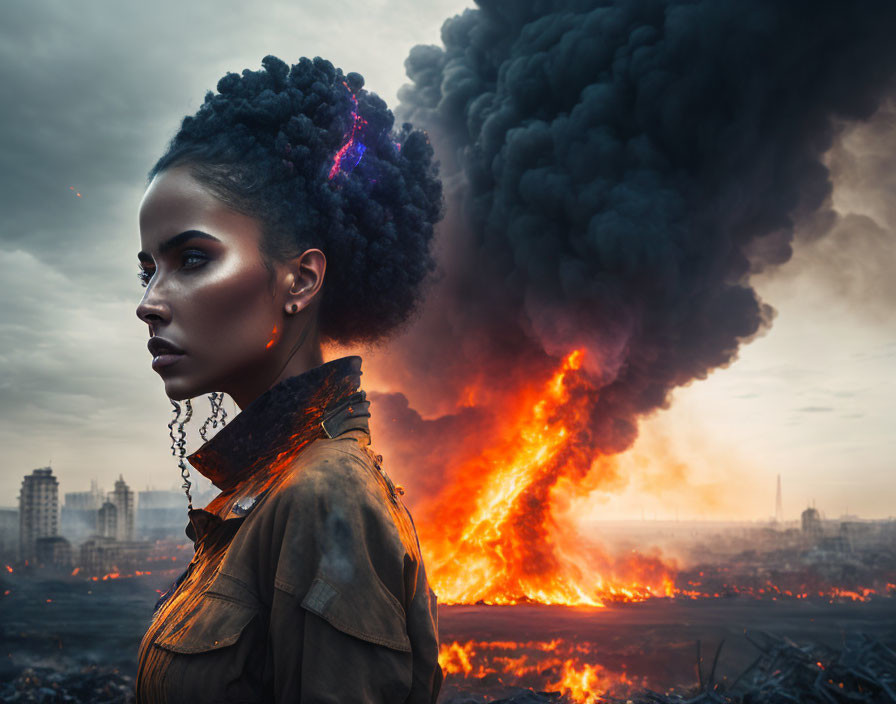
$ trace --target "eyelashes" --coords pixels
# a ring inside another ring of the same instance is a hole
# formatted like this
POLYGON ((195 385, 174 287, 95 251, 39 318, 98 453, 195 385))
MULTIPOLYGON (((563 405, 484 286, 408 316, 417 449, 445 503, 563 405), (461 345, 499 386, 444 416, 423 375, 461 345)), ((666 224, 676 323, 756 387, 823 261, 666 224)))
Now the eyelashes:
MULTIPOLYGON (((189 270, 198 268, 202 266, 208 261, 208 257, 204 253, 195 250, 191 251, 187 251, 182 254, 182 268, 189 270), (194 264, 188 264, 192 259, 194 264)), ((147 270, 138 265, 137 277, 143 287, 146 288, 156 270, 147 270)))

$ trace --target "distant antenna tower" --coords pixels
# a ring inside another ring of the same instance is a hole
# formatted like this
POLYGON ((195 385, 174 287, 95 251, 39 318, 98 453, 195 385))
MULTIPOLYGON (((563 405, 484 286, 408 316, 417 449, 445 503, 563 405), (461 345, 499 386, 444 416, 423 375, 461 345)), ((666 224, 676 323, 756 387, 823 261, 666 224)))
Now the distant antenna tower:
POLYGON ((775 516, 776 522, 782 522, 783 520, 782 489, 781 488, 781 477, 779 473, 777 476, 777 486, 776 499, 775 516))

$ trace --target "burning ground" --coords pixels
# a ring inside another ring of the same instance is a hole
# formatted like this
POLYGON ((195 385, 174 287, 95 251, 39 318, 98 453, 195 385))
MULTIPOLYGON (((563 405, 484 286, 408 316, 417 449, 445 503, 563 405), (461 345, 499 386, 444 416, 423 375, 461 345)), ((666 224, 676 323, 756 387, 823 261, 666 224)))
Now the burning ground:
MULTIPOLYGON (((726 598, 656 598, 641 602, 615 603, 603 608, 532 605, 492 606, 442 606, 439 611, 441 643, 440 661, 447 674, 440 703, 482 701, 519 692, 521 688, 565 692, 571 702, 594 703, 600 697, 641 693, 645 686, 655 691, 686 691, 698 684, 696 641, 702 642, 703 677, 708 679, 716 649, 725 640, 715 672, 715 681, 730 683, 762 653, 747 637, 762 645, 762 631, 839 651, 848 635, 863 632, 892 648, 896 643, 896 599, 873 595, 862 602, 847 598, 771 600, 734 596, 726 598)), ((176 575, 158 573, 93 580, 81 577, 51 578, 15 572, 2 575, 0 637, 6 648, 0 672, 0 697, 5 701, 42 701, 29 697, 42 688, 54 691, 65 689, 77 696, 70 701, 125 702, 136 670, 136 650, 158 595, 176 575)), ((837 658, 826 656, 822 664, 831 665, 837 658)), ((896 668, 886 672, 896 678, 896 668)))
MULTIPOLYGON (((846 544, 823 534, 808 539, 798 530, 736 525, 697 531, 683 523, 682 538, 667 541, 666 549, 679 551, 677 570, 651 546, 652 536, 673 534, 673 528, 660 524, 645 534, 646 521, 606 528, 603 537, 617 555, 631 551, 631 539, 640 547, 635 564, 652 564, 667 595, 650 596, 648 578, 639 592, 630 588, 603 595, 603 606, 571 606, 530 603, 501 605, 439 605, 440 659, 446 678, 440 701, 445 704, 511 696, 523 689, 564 693, 571 701, 588 704, 613 696, 637 697, 645 690, 686 692, 698 685, 696 643, 701 642, 704 676, 708 679, 716 649, 725 640, 715 671, 715 682, 730 684, 763 652, 751 642, 763 643, 762 632, 838 652, 846 638, 865 633, 891 648, 896 647, 896 559, 895 522, 879 522, 846 544)), ((79 569, 55 575, 6 565, 0 572, 0 639, 8 647, 0 671, 0 700, 13 692, 58 687, 75 692, 107 692, 109 699, 95 694, 74 701, 123 701, 133 682, 138 646, 159 593, 167 588, 190 558, 179 542, 166 552, 160 547, 140 569, 92 575, 79 569)), ((805 657, 798 668, 799 678, 821 671, 805 657)), ((838 660, 830 654, 821 661, 826 666, 838 660)))

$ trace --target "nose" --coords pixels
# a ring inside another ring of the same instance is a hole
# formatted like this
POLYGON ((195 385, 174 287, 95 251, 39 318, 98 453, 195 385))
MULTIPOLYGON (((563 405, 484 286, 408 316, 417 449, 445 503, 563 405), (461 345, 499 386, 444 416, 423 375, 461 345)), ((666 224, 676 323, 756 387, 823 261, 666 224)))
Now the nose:
POLYGON ((136 314, 139 319, 149 325, 152 331, 153 326, 162 323, 166 323, 170 321, 171 314, 169 305, 165 302, 157 292, 157 288, 152 281, 148 286, 142 299, 136 309, 136 314))

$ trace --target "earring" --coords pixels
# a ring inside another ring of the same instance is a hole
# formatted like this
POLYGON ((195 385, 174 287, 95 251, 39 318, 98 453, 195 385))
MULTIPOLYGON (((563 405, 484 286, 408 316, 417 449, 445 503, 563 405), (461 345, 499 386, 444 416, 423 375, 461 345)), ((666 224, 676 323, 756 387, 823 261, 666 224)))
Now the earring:
POLYGON ((203 441, 207 441, 207 427, 210 422, 213 428, 217 428, 219 421, 218 415, 221 414, 220 422, 223 428, 226 424, 227 413, 223 406, 224 396, 224 391, 220 392, 213 392, 208 395, 211 407, 212 413, 205 421, 199 430, 199 433, 203 441))
POLYGON ((292 304, 291 308, 291 312, 293 313, 297 312, 298 308, 297 304, 292 304))
POLYGON ((173 455, 179 459, 178 465, 181 471, 181 475, 184 482, 182 486, 185 490, 188 501, 188 511, 193 509, 190 491, 191 483, 189 480, 189 473, 185 460, 186 434, 184 430, 184 425, 192 418, 192 407, 190 398, 185 400, 186 414, 183 420, 179 421, 181 410, 180 405, 175 401, 170 399, 174 409, 174 416, 168 424, 169 432, 172 442, 171 449, 173 455), (179 437, 175 438, 173 425, 178 424, 177 430, 179 437))

